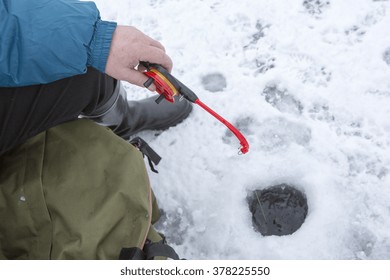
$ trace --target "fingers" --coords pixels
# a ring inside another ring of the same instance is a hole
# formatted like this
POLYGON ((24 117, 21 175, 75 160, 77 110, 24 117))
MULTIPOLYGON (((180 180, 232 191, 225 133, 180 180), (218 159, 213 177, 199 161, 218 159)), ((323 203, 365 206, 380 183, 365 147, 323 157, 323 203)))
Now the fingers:
MULTIPOLYGON (((147 70, 138 63, 142 61, 163 65, 162 66, 170 72, 172 69, 172 59, 166 54, 164 46, 159 42, 146 35, 134 27, 118 25, 114 33, 110 47, 110 51, 107 59, 105 71, 109 75, 117 79, 127 81, 135 85, 143 87, 143 85, 149 78, 141 72, 147 70), (134 69, 138 66, 138 70, 134 69)), ((155 90, 155 86, 151 85, 148 89, 153 91, 155 90)))
POLYGON ((164 52, 166 51, 164 46, 159 42, 155 40, 151 39, 150 45, 154 47, 158 48, 164 51, 164 52))
POLYGON ((171 72, 173 64, 171 59, 164 51, 159 48, 152 46, 147 46, 149 47, 140 48, 139 51, 138 55, 139 57, 139 61, 143 61, 153 63, 159 64, 161 65, 170 72, 171 72))
POLYGON ((135 29, 139 32, 140 36, 147 40, 149 45, 153 46, 162 50, 165 52, 166 51, 164 46, 158 41, 153 39, 150 37, 146 35, 137 29, 135 29))

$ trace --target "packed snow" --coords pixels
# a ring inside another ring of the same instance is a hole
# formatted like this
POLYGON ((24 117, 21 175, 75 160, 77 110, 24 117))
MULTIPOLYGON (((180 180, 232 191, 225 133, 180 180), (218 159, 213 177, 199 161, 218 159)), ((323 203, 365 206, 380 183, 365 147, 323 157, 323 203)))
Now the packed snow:
MULTIPOLYGON (((288 1, 276 0, 205 0, 201 1, 183 0, 96 0, 103 19, 134 26, 163 43, 174 62, 173 74, 195 92, 201 100, 239 128, 249 141, 250 149, 248 154, 238 155, 239 143, 226 127, 197 106, 183 123, 166 131, 144 132, 140 135, 164 158, 157 167, 159 174, 150 173, 151 183, 164 214, 158 226, 181 257, 189 259, 390 259, 390 0, 292 0, 288 1), (251 191, 282 183, 294 185, 306 194, 309 208, 305 223, 294 234, 285 236, 263 236, 254 230, 246 198, 251 191)), ((147 90, 125 84, 127 92, 135 99, 151 96, 147 90)))

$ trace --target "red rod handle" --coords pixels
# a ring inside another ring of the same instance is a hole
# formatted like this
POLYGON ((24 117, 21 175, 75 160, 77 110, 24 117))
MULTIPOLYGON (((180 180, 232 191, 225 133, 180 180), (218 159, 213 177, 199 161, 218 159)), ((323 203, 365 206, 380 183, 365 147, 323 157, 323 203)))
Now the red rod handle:
POLYGON ((227 126, 232 133, 237 137, 240 142, 241 146, 240 150, 243 155, 249 151, 249 144, 248 142, 239 130, 221 116, 201 101, 198 98, 194 103, 198 105, 208 112, 221 122, 226 126, 227 126))

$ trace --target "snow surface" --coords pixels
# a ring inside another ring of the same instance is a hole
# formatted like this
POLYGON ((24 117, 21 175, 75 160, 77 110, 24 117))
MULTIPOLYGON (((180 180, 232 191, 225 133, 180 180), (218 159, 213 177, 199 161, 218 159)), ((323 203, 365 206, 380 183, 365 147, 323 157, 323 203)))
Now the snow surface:
MULTIPOLYGON (((356 0, 330 1, 276 0, 206 0, 202 1, 180 0, 95 0, 104 19, 134 26, 163 43, 174 62, 173 74, 197 93, 201 100, 240 128, 250 143, 249 154, 237 155, 239 144, 223 125, 197 106, 189 118, 179 125, 164 132, 145 132, 140 135, 164 158, 158 167, 159 174, 150 173, 152 185, 165 216, 159 226, 182 257, 190 259, 390 259, 390 1, 356 0), (254 231, 246 199, 248 192, 280 183, 293 184, 306 193, 309 205, 309 213, 303 226, 293 235, 264 237, 254 231)), ((135 88, 127 84, 126 89, 136 100, 150 95, 147 90, 135 88)))

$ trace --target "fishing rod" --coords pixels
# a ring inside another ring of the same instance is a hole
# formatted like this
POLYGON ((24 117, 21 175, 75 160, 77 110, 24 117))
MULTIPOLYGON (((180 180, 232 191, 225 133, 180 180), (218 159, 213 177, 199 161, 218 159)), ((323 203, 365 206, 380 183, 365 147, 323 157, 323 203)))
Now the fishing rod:
POLYGON ((150 78, 143 84, 147 88, 153 83, 155 84, 157 93, 160 95, 156 100, 156 103, 160 103, 164 99, 168 100, 169 102, 174 103, 175 101, 174 96, 179 95, 191 102, 198 105, 217 119, 225 125, 237 138, 241 144, 240 151, 241 154, 246 154, 249 150, 249 144, 248 142, 240 131, 225 119, 201 101, 195 93, 176 78, 166 70, 162 65, 145 62, 141 62, 140 64, 145 67, 147 71, 143 73, 150 78))

